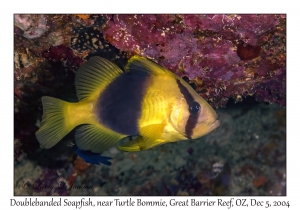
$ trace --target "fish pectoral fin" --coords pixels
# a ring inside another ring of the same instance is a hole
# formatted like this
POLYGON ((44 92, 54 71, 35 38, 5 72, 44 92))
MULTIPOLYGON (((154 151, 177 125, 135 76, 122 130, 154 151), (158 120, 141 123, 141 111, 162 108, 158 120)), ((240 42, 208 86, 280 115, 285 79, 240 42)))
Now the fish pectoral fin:
POLYGON ((154 124, 143 127, 140 130, 140 132, 143 137, 143 139, 145 143, 143 149, 144 150, 152 148, 158 146, 162 144, 167 143, 167 141, 162 139, 161 138, 165 125, 166 124, 162 123, 160 124, 154 124))
POLYGON ((162 122, 161 124, 154 124, 150 125, 140 128, 140 135, 144 137, 145 139, 146 142, 147 140, 148 139, 159 139, 161 136, 163 132, 163 130, 165 126, 162 122))
POLYGON ((164 144, 168 142, 168 141, 161 139, 147 139, 146 144, 146 149, 148 149, 164 144))
POLYGON ((102 153, 115 145, 122 139, 127 135, 125 135, 116 133, 104 127, 99 124, 89 124, 87 125, 83 125, 79 127, 76 131, 75 136, 75 140, 76 144, 80 149, 84 150, 88 150, 95 153, 102 153))

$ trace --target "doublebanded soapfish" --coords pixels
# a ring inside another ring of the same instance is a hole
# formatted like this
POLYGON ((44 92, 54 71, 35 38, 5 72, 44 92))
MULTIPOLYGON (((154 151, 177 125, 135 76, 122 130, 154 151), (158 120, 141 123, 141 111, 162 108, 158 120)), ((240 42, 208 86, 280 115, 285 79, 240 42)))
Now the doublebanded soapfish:
MULTIPOLYGON (((42 97, 43 111, 41 126, 35 134, 42 148, 51 148, 73 129, 78 126, 75 133, 76 153, 83 156, 86 161, 94 163, 89 155, 101 154, 118 143, 122 139, 128 136, 138 136, 124 145, 117 146, 120 150, 131 152, 149 149, 166 143, 199 138, 215 129, 219 124, 216 113, 204 99, 181 78, 165 68, 143 57, 134 56, 129 59, 124 72, 115 64, 101 57, 93 57, 80 67, 76 74, 75 81, 76 90, 79 102, 71 103, 47 96, 42 97)), ((98 158, 96 162, 107 164, 108 157, 98 158)))

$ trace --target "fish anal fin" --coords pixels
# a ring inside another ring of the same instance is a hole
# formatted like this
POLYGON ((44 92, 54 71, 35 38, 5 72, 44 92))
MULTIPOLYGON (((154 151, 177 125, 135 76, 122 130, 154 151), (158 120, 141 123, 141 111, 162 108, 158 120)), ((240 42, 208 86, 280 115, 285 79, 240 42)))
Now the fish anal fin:
POLYGON ((75 140, 76 144, 80 149, 84 150, 88 150, 95 153, 101 153, 116 145, 120 140, 126 136, 126 135, 116 133, 104 127, 99 124, 89 124, 87 125, 83 125, 79 127, 76 131, 75 136, 75 140))

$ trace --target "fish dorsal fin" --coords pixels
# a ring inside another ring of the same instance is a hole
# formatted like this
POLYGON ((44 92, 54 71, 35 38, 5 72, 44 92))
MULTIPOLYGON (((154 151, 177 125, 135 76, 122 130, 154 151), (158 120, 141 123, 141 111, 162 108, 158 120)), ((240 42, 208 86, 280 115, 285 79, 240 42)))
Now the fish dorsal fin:
POLYGON ((99 124, 95 125, 90 124, 88 125, 83 125, 79 127, 76 131, 75 136, 75 140, 76 144, 80 149, 84 150, 88 150, 95 153, 100 153, 100 154, 105 151, 117 144, 120 140, 127 136, 125 135, 119 134, 112 131, 106 128, 105 128, 99 124))
POLYGON ((126 66, 126 71, 133 72, 133 73, 138 72, 136 73, 140 72, 145 73, 149 75, 157 75, 155 76, 162 75, 168 76, 172 76, 176 75, 174 74, 165 68, 152 61, 148 60, 147 58, 135 55, 129 59, 128 63, 126 66))
POLYGON ((123 72, 118 66, 106 59, 97 56, 90 58, 85 64, 81 65, 76 74, 75 81, 76 90, 79 101, 84 100, 89 98, 93 99, 99 96, 100 92, 103 91, 108 84, 117 77, 123 73, 123 72))

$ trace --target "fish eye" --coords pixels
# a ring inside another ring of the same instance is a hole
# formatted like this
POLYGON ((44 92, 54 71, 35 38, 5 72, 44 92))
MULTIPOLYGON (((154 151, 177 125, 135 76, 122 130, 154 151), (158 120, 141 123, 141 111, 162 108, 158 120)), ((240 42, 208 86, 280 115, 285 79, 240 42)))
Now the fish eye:
POLYGON ((201 108, 199 103, 195 101, 194 102, 193 101, 189 107, 189 112, 192 114, 197 114, 199 112, 200 108, 201 108))

